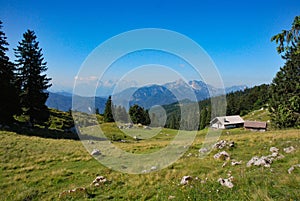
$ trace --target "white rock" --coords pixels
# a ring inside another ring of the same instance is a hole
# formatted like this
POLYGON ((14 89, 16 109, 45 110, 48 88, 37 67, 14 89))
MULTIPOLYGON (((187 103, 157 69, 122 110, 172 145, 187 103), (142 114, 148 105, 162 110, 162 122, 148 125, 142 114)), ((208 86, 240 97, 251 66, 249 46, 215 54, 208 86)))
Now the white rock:
POLYGON ((192 177, 190 176, 183 176, 183 177, 180 183, 181 185, 185 185, 189 183, 188 182, 192 180, 192 177))
POLYGON ((218 181, 222 186, 225 186, 229 188, 233 188, 234 185, 233 184, 230 180, 231 179, 225 179, 219 178, 218 181))
POLYGON ((288 170, 289 175, 290 174, 294 171, 295 167, 299 167, 300 169, 300 164, 298 164, 291 166, 288 170))
POLYGON ((94 149, 91 153, 91 155, 96 156, 97 155, 101 155, 101 154, 100 150, 96 149, 94 149))
POLYGON ((230 159, 230 155, 225 151, 221 151, 223 152, 220 152, 214 155, 215 160, 216 159, 229 160, 230 159))
POLYGON ((291 146, 283 149, 285 153, 290 153, 296 150, 293 146, 291 146))
POLYGON ((199 148, 199 153, 205 153, 209 151, 207 148, 201 148, 200 150, 199 148))
POLYGON ((231 161, 231 165, 233 166, 242 164, 242 161, 231 161))
POLYGON ((271 147, 270 150, 270 152, 276 152, 276 154, 279 150, 279 149, 275 147, 271 147))

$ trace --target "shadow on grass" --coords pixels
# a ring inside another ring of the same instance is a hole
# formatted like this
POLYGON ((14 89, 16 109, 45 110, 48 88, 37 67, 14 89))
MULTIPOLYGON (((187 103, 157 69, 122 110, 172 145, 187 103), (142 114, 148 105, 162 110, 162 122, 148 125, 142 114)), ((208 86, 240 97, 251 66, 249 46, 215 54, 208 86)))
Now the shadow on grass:
POLYGON ((106 139, 88 135, 80 135, 80 137, 79 138, 79 134, 74 132, 48 128, 41 128, 36 126, 32 127, 28 126, 28 124, 20 122, 18 122, 4 127, 0 129, 2 130, 14 132, 20 135, 31 136, 33 136, 45 138, 58 139, 83 140, 96 140, 101 141, 106 140, 106 139))

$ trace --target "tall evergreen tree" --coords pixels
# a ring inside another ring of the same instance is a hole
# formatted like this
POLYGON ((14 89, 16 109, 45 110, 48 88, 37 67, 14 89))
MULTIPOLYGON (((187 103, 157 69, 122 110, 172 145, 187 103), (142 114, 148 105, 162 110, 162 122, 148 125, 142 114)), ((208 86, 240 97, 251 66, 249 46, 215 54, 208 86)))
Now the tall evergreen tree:
POLYGON ((114 120, 112 110, 113 105, 112 104, 112 100, 110 95, 105 105, 104 116, 104 122, 114 122, 114 120))
POLYGON ((20 96, 21 100, 21 105, 25 114, 25 115, 29 115, 31 124, 44 122, 48 120, 49 116, 49 111, 45 103, 48 97, 48 93, 46 91, 51 85, 49 82, 50 80, 44 72, 47 71, 46 63, 43 57, 42 50, 39 46, 39 42, 37 42, 37 38, 34 31, 29 30, 23 34, 23 38, 15 50, 16 62, 18 74, 18 78, 20 82, 21 86, 21 92, 20 96))
POLYGON ((269 105, 272 116, 272 120, 275 125, 280 128, 291 127, 300 127, 300 42, 300 16, 296 16, 292 25, 291 30, 283 30, 282 33, 273 36, 271 40, 276 42, 278 45, 277 50, 279 54, 282 54, 282 58, 286 61, 284 66, 280 68, 280 71, 276 75, 272 82, 270 92, 270 101, 269 105))
POLYGON ((207 117, 207 108, 203 108, 202 110, 201 108, 200 116, 200 120, 199 129, 201 130, 205 128, 206 127, 207 117))
POLYGON ((4 32, 2 30, 2 21, 0 21, 0 89, 1 93, 0 104, 0 122, 7 123, 12 122, 13 120, 13 115, 18 113, 20 107, 19 106, 19 97, 16 84, 15 67, 13 63, 9 61, 9 57, 6 54, 8 44, 6 40, 7 39, 4 32))

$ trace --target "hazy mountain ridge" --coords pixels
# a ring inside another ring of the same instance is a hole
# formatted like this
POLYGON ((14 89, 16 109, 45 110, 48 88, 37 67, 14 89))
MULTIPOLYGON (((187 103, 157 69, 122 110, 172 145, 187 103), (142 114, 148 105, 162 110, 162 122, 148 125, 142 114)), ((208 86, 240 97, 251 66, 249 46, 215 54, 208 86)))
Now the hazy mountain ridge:
MULTIPOLYGON (((214 96, 222 94, 225 92, 228 93, 243 90, 248 87, 245 85, 240 85, 229 87, 224 89, 218 88, 208 85, 201 81, 193 80, 187 83, 182 80, 176 80, 178 81, 171 82, 161 85, 155 85, 157 84, 142 87, 140 88, 134 87, 128 88, 124 90, 119 93, 112 95, 112 100, 114 104, 118 105, 122 105, 128 109, 131 105, 137 104, 147 109, 155 105, 167 105, 179 101, 185 100, 196 101, 200 101, 209 98, 211 94, 214 96)), ((49 97, 46 103, 47 107, 58 109, 63 111, 67 111, 72 108, 72 94, 67 92, 49 92, 49 97)), ((78 104, 76 109, 82 111, 86 112, 90 112, 96 108, 98 108, 100 113, 103 113, 105 107, 106 97, 95 97, 95 108, 88 108, 87 105, 91 105, 91 102, 94 97, 86 97, 76 96, 77 100, 81 103, 78 104)))

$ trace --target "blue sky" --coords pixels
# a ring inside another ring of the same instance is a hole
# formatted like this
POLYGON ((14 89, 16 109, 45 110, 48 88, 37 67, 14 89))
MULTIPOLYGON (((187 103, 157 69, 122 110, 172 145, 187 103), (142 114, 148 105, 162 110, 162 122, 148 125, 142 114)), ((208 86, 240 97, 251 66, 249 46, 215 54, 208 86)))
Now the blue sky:
MULTIPOLYGON (((45 59, 48 63, 48 74, 53 80, 53 90, 64 90, 71 89, 75 78, 82 64, 86 58, 99 44, 116 35, 130 30, 144 28, 159 28, 172 30, 183 34, 197 42, 210 56, 216 65, 223 79, 225 86, 244 84, 251 86, 270 82, 283 63, 275 48, 275 44, 270 42, 270 37, 284 29, 289 29, 294 17, 300 14, 300 1, 290 0, 240 1, 191 1, 187 0, 183 1, 169 0, 164 1, 154 0, 145 1, 141 0, 115 1, 56 1, 29 1, 0 0, 0 18, 3 22, 4 28, 11 50, 17 46, 17 42, 22 39, 22 34, 28 29, 33 29, 36 33, 44 54, 45 59)), ((9 51, 9 55, 13 60, 13 52, 9 51)))

